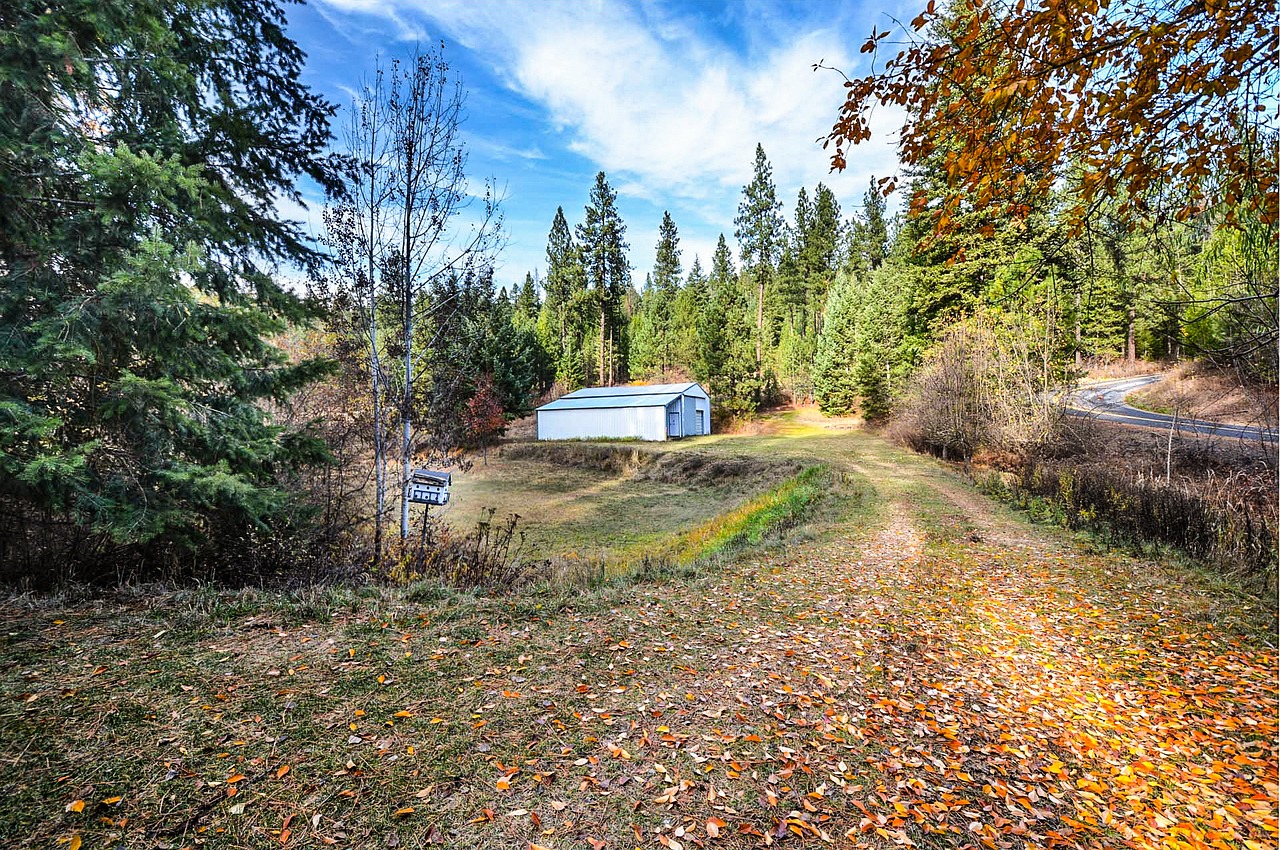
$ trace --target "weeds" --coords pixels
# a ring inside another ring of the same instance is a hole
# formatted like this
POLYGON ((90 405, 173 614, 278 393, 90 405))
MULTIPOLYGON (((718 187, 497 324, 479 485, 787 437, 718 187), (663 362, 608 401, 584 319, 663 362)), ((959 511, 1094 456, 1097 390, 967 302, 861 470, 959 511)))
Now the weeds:
POLYGON ((426 582, 425 587, 434 583, 460 589, 475 590, 506 591, 529 582, 545 563, 523 558, 525 535, 518 527, 520 516, 512 513, 500 522, 494 523, 495 510, 490 507, 477 523, 474 531, 457 537, 449 526, 424 518, 418 541, 403 551, 389 577, 397 583, 426 582))
POLYGON ((1258 595, 1277 593, 1277 527, 1275 514, 1234 496, 1230 486, 1199 482, 1195 489, 1182 482, 1144 476, 1117 476, 1113 470, 1100 470, 1085 466, 1043 462, 1029 465, 1016 475, 993 475, 979 482, 985 491, 1014 503, 1040 519, 1051 520, 1067 527, 1102 531, 1111 542, 1168 544, 1238 580, 1258 595))

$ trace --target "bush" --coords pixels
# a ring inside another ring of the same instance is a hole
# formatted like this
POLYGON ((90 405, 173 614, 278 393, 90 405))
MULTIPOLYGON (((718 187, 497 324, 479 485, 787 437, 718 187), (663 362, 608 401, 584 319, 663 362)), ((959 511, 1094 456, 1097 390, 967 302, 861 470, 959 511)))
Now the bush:
POLYGON ((1118 474, 1114 468, 1049 461, 1029 463, 1016 475, 1006 477, 1003 485, 988 484, 988 490, 1003 487, 1019 506, 1032 510, 1047 501, 1066 527, 1101 530, 1115 542, 1168 544, 1236 579, 1258 594, 1277 594, 1277 516, 1267 505, 1241 498, 1238 488, 1226 480, 1186 482, 1133 474, 1118 474))
POLYGON ((1022 458, 1031 458, 1064 441, 1064 409, 1048 391, 1047 381, 1055 376, 1047 371, 1026 330, 1015 325, 1009 317, 977 316, 962 320, 949 328, 913 379, 904 404, 891 432, 911 447, 950 459, 970 460, 981 449, 1011 453, 1022 458))
POLYGON ((417 541, 411 541, 404 547, 390 575, 391 580, 407 582, 433 581, 442 585, 464 590, 506 591, 527 584, 541 576, 547 566, 545 562, 527 560, 523 556, 525 534, 518 530, 519 516, 513 513, 497 524, 493 520, 495 511, 491 508, 474 530, 459 537, 446 525, 424 518, 417 541))

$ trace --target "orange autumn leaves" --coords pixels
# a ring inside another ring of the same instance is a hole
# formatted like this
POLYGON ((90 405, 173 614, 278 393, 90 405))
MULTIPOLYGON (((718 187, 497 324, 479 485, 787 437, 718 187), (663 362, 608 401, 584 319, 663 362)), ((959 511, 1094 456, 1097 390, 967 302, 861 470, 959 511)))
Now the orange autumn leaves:
MULTIPOLYGON (((964 208, 975 207, 1023 218, 1065 183, 1074 190, 1067 221, 1077 225, 1100 200, 1114 202, 1119 219, 1165 216, 1184 221, 1211 205, 1224 205, 1229 221, 1241 207, 1270 227, 1277 223, 1277 176, 1268 136, 1276 131, 1274 103, 1280 37, 1268 2, 1048 0, 1036 3, 978 0, 955 7, 930 1, 901 42, 875 31, 862 49, 878 57, 886 44, 900 45, 899 51, 869 74, 846 82, 846 99, 825 144, 833 147, 832 168, 844 169, 848 147, 870 138, 869 113, 880 103, 906 108, 908 115, 900 137, 900 157, 906 166, 936 166, 946 178, 947 193, 930 211, 937 231, 944 234, 964 208)), ((924 212, 925 197, 913 199, 917 212, 924 212)))

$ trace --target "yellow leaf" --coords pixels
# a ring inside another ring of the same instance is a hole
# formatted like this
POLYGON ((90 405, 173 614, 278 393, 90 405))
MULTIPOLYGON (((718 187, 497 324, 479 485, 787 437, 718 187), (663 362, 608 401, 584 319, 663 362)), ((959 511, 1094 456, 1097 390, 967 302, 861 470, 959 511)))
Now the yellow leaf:
POLYGON ((284 764, 278 768, 275 775, 277 779, 282 778, 290 771, 290 765, 284 764))
POLYGON ((122 796, 112 796, 114 797, 105 798, 101 800, 102 804, 111 805, 118 803, 122 800, 122 796))
POLYGON ((65 809, 68 812, 81 812, 84 810, 85 804, 83 800, 75 800, 67 805, 65 809))
POLYGON ((400 818, 406 817, 413 814, 415 810, 413 806, 406 806, 396 810, 393 814, 393 817, 400 818))
POLYGON ((70 850, 80 850, 82 839, 77 833, 71 838, 68 846, 70 850))

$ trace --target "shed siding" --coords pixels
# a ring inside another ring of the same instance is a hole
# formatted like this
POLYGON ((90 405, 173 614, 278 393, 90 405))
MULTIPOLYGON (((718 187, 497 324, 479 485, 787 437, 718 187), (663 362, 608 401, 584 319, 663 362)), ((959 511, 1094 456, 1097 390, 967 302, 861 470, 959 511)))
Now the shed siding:
POLYGON ((681 396, 680 406, 682 421, 682 436, 692 436, 711 433, 710 426, 710 400, 694 391, 681 396), (697 416, 697 410, 703 410, 702 430, 699 431, 697 416))
POLYGON ((698 433, 697 411, 702 411, 701 434, 711 434, 711 420, 710 403, 709 399, 698 397, 692 397, 692 411, 690 414, 692 421, 690 428, 690 433, 698 433))
POLYGON ((598 438, 634 438, 659 441, 666 439, 666 408, 662 406, 650 407, 608 408, 570 410, 539 410, 537 416, 537 431, 539 440, 591 439, 598 438))

